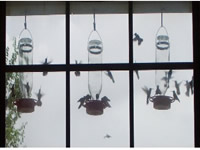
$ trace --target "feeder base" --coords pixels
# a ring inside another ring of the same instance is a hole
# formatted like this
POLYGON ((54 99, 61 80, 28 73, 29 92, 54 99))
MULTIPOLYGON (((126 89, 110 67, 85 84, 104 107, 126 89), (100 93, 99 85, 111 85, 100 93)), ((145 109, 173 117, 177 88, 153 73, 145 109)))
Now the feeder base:
POLYGON ((154 104, 153 105, 154 109, 161 110, 167 110, 171 108, 172 98, 173 100, 173 98, 169 96, 165 96, 161 95, 163 96, 154 96, 153 98, 153 102, 154 104))
POLYGON ((37 100, 30 98, 20 98, 22 99, 17 99, 15 103, 16 106, 17 104, 17 111, 23 113, 30 113, 34 112, 34 108, 36 104, 35 100, 36 101, 37 100))
POLYGON ((103 111, 104 107, 102 102, 98 100, 90 100, 87 104, 86 102, 86 106, 85 104, 87 114, 92 115, 96 115, 94 116, 98 115, 102 115, 103 113, 103 111))

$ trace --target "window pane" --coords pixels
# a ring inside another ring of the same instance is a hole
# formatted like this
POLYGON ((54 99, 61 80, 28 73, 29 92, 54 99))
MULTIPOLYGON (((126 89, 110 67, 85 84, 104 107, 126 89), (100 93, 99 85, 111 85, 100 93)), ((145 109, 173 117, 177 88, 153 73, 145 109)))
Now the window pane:
MULTIPOLYGON (((192 12, 182 12, 181 6, 184 6, 184 5, 179 5, 179 9, 176 9, 183 13, 173 13, 169 11, 171 7, 172 11, 174 11, 174 7, 170 5, 170 1, 168 4, 169 6, 165 6, 161 7, 160 5, 154 6, 156 13, 149 13, 146 11, 143 13, 137 13, 138 9, 136 9, 136 13, 133 11, 133 44, 134 58, 134 62, 169 62, 167 61, 174 62, 193 62, 192 29, 192 12), (160 13, 158 10, 160 7, 160 13), (161 12, 163 13, 161 18, 161 12)), ((149 8, 139 4, 135 6, 141 7, 140 12, 143 10, 142 8, 149 8)), ((190 5, 186 5, 186 6, 190 7, 190 5)), ((147 6, 151 8, 148 4, 147 6)))
POLYGON ((106 75, 107 71, 97 72, 99 71, 91 72, 80 72, 80 76, 76 76, 75 72, 71 72, 70 76, 71 80, 71 86, 70 84, 71 92, 70 96, 71 110, 71 146, 74 147, 129 147, 129 87, 129 83, 128 72, 124 71, 112 71, 114 82, 106 75), (86 107, 82 106, 78 109, 80 103, 76 102, 88 94, 91 95, 91 99, 85 101, 83 105, 86 107), (108 102, 111 107, 107 107, 108 105, 104 102, 105 98, 104 96, 111 100, 108 102), (102 74, 102 79, 97 74, 102 74), (102 108, 101 104, 107 108, 104 109, 102 108))
POLYGON ((7 103, 6 112, 6 147, 65 147, 66 143, 66 102, 66 96, 65 73, 49 73, 44 77, 42 72, 36 73, 27 73, 6 73, 6 105, 7 103))
MULTIPOLYGON (((127 3, 119 3, 99 2, 101 3, 96 2, 91 3, 87 3, 71 3, 70 14, 71 12, 70 19, 70 63, 75 63, 76 60, 80 61, 83 63, 88 63, 88 55, 89 51, 95 51, 99 48, 92 48, 97 40, 100 42, 100 50, 99 54, 101 54, 103 63, 128 63, 128 24, 127 3), (94 21, 94 12, 95 14, 95 25, 96 23, 95 30, 93 25, 94 21), (124 8, 126 11, 125 13, 124 8)), ((95 62, 98 63, 100 62, 95 62)))
MULTIPOLYGON (((65 52, 66 46, 65 44, 66 40, 65 36, 66 32, 65 28, 65 14, 63 14, 65 10, 65 3, 63 2, 58 3, 48 2, 35 3, 25 2, 15 3, 17 2, 10 3, 10 1, 7 5, 6 28, 6 46, 9 51, 9 57, 11 57, 11 54, 17 51, 26 62, 21 63, 20 58, 14 63, 15 65, 22 64, 41 64, 49 62, 56 64, 60 64, 65 63, 65 52), (55 11, 60 8, 63 11, 55 11), (26 22, 25 19, 25 14, 26 16, 26 22)), ((7 61, 6 64, 14 65, 12 63, 7 61)))
POLYGON ((166 72, 169 73, 169 70, 158 70, 156 74, 154 70, 150 71, 139 71, 140 78, 139 81, 135 75, 134 80, 134 117, 134 126, 135 146, 138 147, 194 147, 194 104, 193 99, 194 95, 192 93, 194 88, 191 89, 189 82, 192 80, 193 72, 192 70, 172 70, 172 74, 170 80, 168 81, 165 75, 166 72), (147 102, 147 95, 144 91, 146 85, 147 89, 152 88, 150 98, 147 102), (177 96, 179 100, 174 100, 174 96, 173 90, 177 96), (189 89, 186 88, 189 87, 189 89))

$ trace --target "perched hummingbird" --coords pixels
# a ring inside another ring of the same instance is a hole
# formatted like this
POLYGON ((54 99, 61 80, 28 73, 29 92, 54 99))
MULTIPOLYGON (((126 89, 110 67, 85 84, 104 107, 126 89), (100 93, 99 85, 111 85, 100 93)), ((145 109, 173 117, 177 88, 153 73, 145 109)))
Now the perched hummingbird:
POLYGON ((41 98, 45 95, 41 93, 41 87, 38 92, 37 94, 36 92, 37 99, 38 97, 38 102, 37 100, 36 105, 41 106, 42 105, 41 98))
POLYGON ((149 88, 149 90, 146 86, 142 88, 145 93, 146 93, 147 97, 146 103, 148 104, 149 103, 149 99, 151 95, 152 88, 149 88))
MULTIPOLYGON (((75 71, 75 75, 77 76, 80 76, 80 71, 75 71)), ((76 64, 81 64, 81 60, 79 63, 78 62, 76 59, 75 62, 76 64)))
POLYGON ((87 101, 92 98, 91 97, 89 94, 79 99, 78 102, 80 102, 80 104, 78 108, 79 109, 82 107, 80 106, 84 106, 85 101, 87 101))
POLYGON ((186 96, 188 96, 189 98, 190 94, 190 84, 188 80, 186 80, 186 85, 185 83, 186 89, 186 93, 185 91, 186 96))
POLYGON ((102 101, 106 108, 107 107, 111 107, 111 105, 107 102, 111 100, 109 99, 108 99, 105 95, 102 99, 101 97, 101 103, 102 101))
POLYGON ((108 70, 104 73, 113 81, 111 82, 115 83, 113 76, 111 72, 111 71, 108 70))
POLYGON ((173 91, 173 96, 174 100, 178 100, 180 103, 180 101, 175 91, 173 91))
POLYGON ((175 82, 176 93, 179 95, 180 95, 180 85, 182 82, 182 80, 179 84, 176 80, 175 82))
POLYGON ((157 94, 161 95, 162 93, 160 89, 159 90, 159 85, 157 85, 156 91, 156 95, 159 95, 157 94))
POLYGON ((137 33, 133 34, 135 35, 135 39, 134 37, 133 41, 138 41, 138 45, 142 45, 140 44, 144 41, 143 40, 137 33))
POLYGON ((28 81, 25 85, 24 83, 25 89, 26 87, 28 97, 30 97, 30 88, 29 83, 28 81))
MULTIPOLYGON (((48 61, 48 58, 45 58, 45 61, 41 63, 44 65, 48 65, 53 62, 51 61, 53 60, 48 61)), ((49 72, 43 72, 43 76, 46 76, 48 73, 49 72)))

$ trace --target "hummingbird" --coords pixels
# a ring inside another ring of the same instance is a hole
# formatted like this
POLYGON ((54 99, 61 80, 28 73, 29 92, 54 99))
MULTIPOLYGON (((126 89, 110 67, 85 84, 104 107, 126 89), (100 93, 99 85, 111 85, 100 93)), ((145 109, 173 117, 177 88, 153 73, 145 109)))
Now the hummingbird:
MULTIPOLYGON (((48 58, 45 58, 45 61, 41 63, 44 65, 48 65, 53 62, 51 61, 53 60, 48 61, 48 58)), ((49 72, 43 72, 43 76, 46 76, 48 73, 49 72)))
POLYGON ((185 91, 186 96, 188 96, 189 98, 190 92, 190 84, 188 80, 186 80, 186 85, 185 83, 186 89, 186 93, 185 91))
POLYGON ((152 88, 147 88, 146 86, 141 89, 146 93, 147 97, 146 103, 148 104, 149 103, 149 99, 151 95, 152 88))
POLYGON ((139 81, 139 71, 137 70, 135 70, 136 75, 139 81))
POLYGON ((173 72, 171 68, 168 73, 168 84, 169 82, 169 81, 172 77, 172 72, 173 72))
POLYGON ((107 134, 103 137, 106 138, 110 138, 112 137, 108 134, 107 134))
POLYGON ((30 86, 28 81, 27 83, 23 85, 25 86, 27 93, 28 97, 30 97, 30 86))
POLYGON ((143 40, 137 33, 133 34, 135 35, 135 39, 134 37, 133 41, 138 41, 138 45, 142 45, 140 44, 144 41, 143 40))
POLYGON ((96 94, 96 100, 100 99, 99 98, 99 94, 96 94))
POLYGON ((180 95, 180 85, 182 82, 182 80, 179 84, 176 80, 175 82, 176 93, 179 95, 180 95))
POLYGON ((173 96, 174 100, 178 100, 180 103, 180 101, 175 91, 173 91, 173 96))
MULTIPOLYGON (((80 71, 75 71, 75 75, 77 76, 80 76, 80 71)), ((76 64, 81 64, 81 60, 79 63, 78 62, 76 59, 75 62, 76 64)))
POLYGON ((41 87, 38 92, 37 94, 36 92, 37 99, 38 97, 38 102, 37 100, 36 105, 41 106, 42 105, 41 98, 45 95, 41 93, 41 87))
POLYGON ((192 75, 192 80, 189 82, 191 90, 192 95, 194 92, 194 79, 192 75))
POLYGON ((156 92, 156 96, 157 94, 161 95, 162 93, 160 89, 159 90, 159 85, 157 85, 156 92))
POLYGON ((82 107, 80 106, 84 106, 85 101, 87 101, 92 98, 91 97, 88 93, 88 95, 84 96, 77 101, 81 103, 80 104, 78 108, 79 109, 82 107))
POLYGON ((115 83, 115 81, 111 72, 111 71, 108 70, 104 73, 113 81, 111 82, 115 83))
POLYGON ((109 99, 105 96, 101 98, 101 103, 102 101, 106 108, 107 107, 111 107, 111 105, 107 102, 111 100, 109 99))
POLYGON ((14 89, 15 85, 13 84, 11 88, 11 96, 14 97, 15 97, 15 87, 14 89))

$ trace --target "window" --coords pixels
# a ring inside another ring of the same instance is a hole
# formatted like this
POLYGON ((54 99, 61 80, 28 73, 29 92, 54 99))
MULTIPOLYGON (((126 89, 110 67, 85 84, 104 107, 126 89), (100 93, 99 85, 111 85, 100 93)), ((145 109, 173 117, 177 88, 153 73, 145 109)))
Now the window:
POLYGON ((0 28, 1 32, 0 49, 0 66, 2 91, 0 93, 0 98, 6 101, 0 101, 0 116, 2 120, 0 124, 0 138, 0 147, 35 147, 39 146, 50 147, 54 146, 59 147, 166 147, 199 147, 200 127, 199 115, 200 105, 198 101, 200 93, 196 92, 200 88, 198 76, 200 76, 199 30, 199 2, 103 2, 0 2, 0 28), (151 88, 152 95, 148 98, 144 91, 145 87, 151 88), (171 102, 166 104, 154 102, 159 98, 171 102), (188 93, 186 84, 193 80, 193 86, 188 93), (25 104, 21 107, 23 100, 29 100, 34 107, 25 104), (106 98, 111 99, 107 105, 102 101, 106 98), (176 82, 180 87, 180 95, 177 91, 176 82), (174 96, 174 91, 178 96, 180 103, 174 96), (16 104, 17 97, 21 100, 20 104, 16 104), (78 102, 81 98, 85 99, 82 104, 78 102), (159 31, 159 28, 165 26, 164 31, 159 31), (19 33, 24 31, 28 30, 25 35, 19 33), (156 89, 161 89, 161 95, 156 89), (170 71, 173 73, 169 79, 170 71), (109 73, 115 78, 113 80, 109 73), (41 98, 42 104, 39 104, 41 98))

